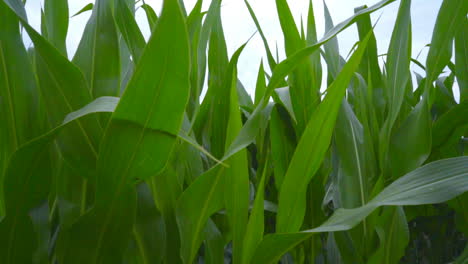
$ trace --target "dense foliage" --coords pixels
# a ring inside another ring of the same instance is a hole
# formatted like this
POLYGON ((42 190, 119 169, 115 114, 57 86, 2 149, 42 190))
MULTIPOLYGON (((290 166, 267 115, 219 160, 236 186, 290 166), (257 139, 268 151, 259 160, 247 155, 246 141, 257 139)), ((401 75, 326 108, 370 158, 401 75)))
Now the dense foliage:
POLYGON ((245 2, 265 46, 267 65, 260 64, 254 99, 250 98, 237 76, 237 63, 247 42, 229 58, 221 21, 221 0, 212 0, 208 11, 202 11, 202 0, 187 14, 182 1, 165 0, 160 15, 144 2, 136 4, 145 10, 152 33, 147 43, 134 18, 135 3, 131 0, 97 0, 82 11, 93 10, 76 53, 70 61, 67 57, 66 39, 69 19, 67 0, 45 0, 40 34, 28 22, 22 0, 0 0, 0 204, 0 264, 57 263, 63 264, 124 263, 365 263, 467 263, 468 251, 465 247, 468 233, 468 159, 466 151, 468 130, 468 2, 464 0, 444 0, 438 14, 426 63, 411 58, 411 0, 383 0, 370 7, 358 7, 352 17, 334 26, 328 11, 325 7, 326 34, 318 39, 312 1, 304 25, 296 26, 286 0, 276 0, 278 15, 284 35, 286 59, 279 61, 273 54, 252 8, 245 2), (400 5, 387 54, 379 55, 370 14, 394 2, 400 5), (358 26, 359 40, 348 59, 340 56, 336 35, 347 28, 358 26), (425 73, 412 80, 411 63, 418 65, 425 73), (27 34, 34 44, 27 50, 23 43, 23 34, 27 34), (460 89, 460 100, 454 97, 454 83, 460 89), (208 85, 206 95, 201 96, 206 78, 208 85))

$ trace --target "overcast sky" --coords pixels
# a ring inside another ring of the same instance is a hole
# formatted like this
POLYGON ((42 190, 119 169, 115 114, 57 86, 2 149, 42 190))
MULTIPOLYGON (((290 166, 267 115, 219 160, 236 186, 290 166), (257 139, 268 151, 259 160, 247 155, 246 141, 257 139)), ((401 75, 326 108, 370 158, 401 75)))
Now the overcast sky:
MULTIPOLYGON (((243 0, 222 0, 222 19, 229 56, 254 33, 256 29, 243 0)), ((419 59, 424 63, 427 52, 424 46, 430 42, 431 36, 438 10, 443 0, 413 0, 411 12, 412 16, 413 57, 417 56, 419 52, 423 49, 419 59)), ((251 0, 249 1, 256 14, 273 51, 277 45, 280 52, 280 59, 284 59, 284 46, 282 34, 276 11, 275 0, 251 0)), ((260 37, 257 33, 245 49, 239 60, 239 77, 250 94, 254 94, 255 80, 261 59, 266 57, 263 45, 260 37)), ((396 1, 371 15, 373 24, 380 15, 381 17, 375 29, 379 54, 386 53, 396 17, 400 0, 396 1)), ((354 14, 354 8, 365 4, 369 6, 375 4, 379 0, 325 0, 335 25, 354 14)), ((68 55, 72 57, 78 45, 82 32, 91 12, 86 12, 70 19, 67 41, 68 55)), ((352 26, 338 35, 341 56, 346 56, 357 40, 357 31, 356 26, 352 26)), ((38 31, 40 27, 40 10, 44 0, 36 1, 29 0, 26 7, 30 22, 38 31)), ((292 12, 296 20, 296 24, 300 25, 301 16, 305 20, 307 16, 308 4, 309 0, 288 0, 292 12)), ((324 32, 323 0, 313 0, 317 28, 319 39, 324 32)), ((149 29, 144 11, 140 7, 136 12, 136 19, 146 38, 150 35, 149 29)), ((95 0, 69 0, 69 14, 73 15, 86 5, 95 0)), ((159 13, 163 0, 146 0, 145 2, 150 5, 159 13)), ((197 0, 185 0, 186 9, 189 13, 197 0)), ((211 0, 204 0, 203 10, 207 10, 211 0)), ((413 66, 412 70, 419 70, 413 66)))

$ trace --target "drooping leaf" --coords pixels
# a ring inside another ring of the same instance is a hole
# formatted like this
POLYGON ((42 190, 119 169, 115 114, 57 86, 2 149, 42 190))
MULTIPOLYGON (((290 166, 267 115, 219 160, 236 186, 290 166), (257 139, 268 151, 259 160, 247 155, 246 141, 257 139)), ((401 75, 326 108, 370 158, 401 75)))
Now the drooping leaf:
POLYGON ((468 191, 468 157, 458 157, 433 162, 417 169, 400 178, 387 187, 365 206, 352 209, 339 209, 324 223, 320 226, 316 228, 297 233, 288 233, 267 235, 258 247, 251 263, 274 263, 284 254, 298 244, 306 239, 310 238, 314 233, 343 231, 351 229, 360 222, 374 210, 381 206, 391 206, 416 205, 438 203, 444 202, 465 192, 468 191))
POLYGON ((140 7, 142 7, 146 14, 149 26, 150 26, 151 31, 155 28, 158 18, 157 14, 151 6, 147 4, 144 4, 140 7))

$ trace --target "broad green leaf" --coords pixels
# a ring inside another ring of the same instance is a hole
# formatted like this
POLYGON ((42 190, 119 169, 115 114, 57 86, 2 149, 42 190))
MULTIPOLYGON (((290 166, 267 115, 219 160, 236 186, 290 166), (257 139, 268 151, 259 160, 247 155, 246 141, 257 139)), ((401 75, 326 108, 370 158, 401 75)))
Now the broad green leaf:
POLYGON ((157 24, 158 17, 156 13, 152 7, 147 4, 143 4, 141 7, 143 8, 146 14, 149 26, 151 31, 156 27, 156 22, 157 24))
POLYGON ((95 206, 67 230, 63 230, 59 239, 60 252, 59 261, 67 263, 113 263, 118 262, 130 236, 136 211, 136 195, 133 185, 136 180, 145 180, 161 171, 169 158, 182 122, 183 115, 189 92, 189 63, 187 30, 178 3, 173 1, 165 1, 161 17, 127 87, 123 96, 113 114, 102 141, 97 165, 95 206))
MULTIPOLYGON (((20 12, 14 9, 23 26, 34 43, 37 56, 37 63, 42 66, 37 68, 39 77, 39 82, 42 98, 44 101, 49 121, 52 127, 58 126, 67 114, 81 108, 92 100, 85 81, 80 71, 62 55, 46 40, 41 36, 23 19, 21 19, 20 12)), ((101 128, 96 117, 92 116, 78 121, 65 128, 66 131, 60 134, 57 143, 65 160, 76 170, 80 172, 85 177, 93 175, 97 156, 97 148, 101 134, 101 128)))
MULTIPOLYGON (((242 248, 248 219, 249 197, 249 168, 246 150, 242 150, 225 161, 230 167, 226 169, 225 180, 225 205, 228 218, 233 235, 233 263, 242 263, 242 248)), ((238 102, 237 88, 237 70, 235 65, 236 61, 230 63, 234 63, 234 67, 231 72, 232 73, 229 100, 229 110, 226 139, 226 150, 235 138, 242 126, 241 114, 238 102)))
POLYGON ((181 244, 180 254, 184 264, 192 263, 195 257, 202 240, 203 229, 210 215, 221 209, 224 204, 224 186, 225 180, 223 176, 226 168, 218 165, 198 177, 183 193, 177 203, 177 223, 179 227, 181 244))
POLYGON ((431 134, 432 128, 427 99, 423 98, 416 106, 398 129, 394 133, 391 138, 389 144, 389 161, 391 176, 395 179, 421 166, 431 153, 432 133, 431 134))
POLYGON ((198 61, 197 60, 198 65, 197 70, 198 78, 198 84, 197 89, 200 94, 205 81, 207 57, 206 56, 206 51, 209 39, 210 39, 211 32, 215 26, 217 21, 217 17, 219 14, 219 9, 221 4, 219 0, 212 1, 208 10, 200 33, 198 47, 197 57, 198 61))
POLYGON ((134 64, 138 63, 146 44, 143 36, 137 24, 135 19, 127 5, 123 0, 116 0, 115 12, 114 14, 116 23, 126 43, 129 48, 134 64))
MULTIPOLYGON (((0 107, 0 139, 1 143, 0 152, 0 186, 3 172, 11 154, 21 145, 39 134, 43 125, 40 122, 40 109, 39 94, 31 63, 21 38, 18 19, 3 1, 0 4, 0 96, 1 100, 0 107)), ((4 212, 0 208, 0 216, 4 212)))
POLYGON ((133 229, 133 235, 139 250, 138 250, 141 257, 143 259, 143 263, 159 263, 163 259, 165 248, 165 239, 168 234, 165 233, 165 226, 163 218, 155 206, 150 190, 146 184, 143 183, 137 186, 138 191, 137 202, 137 212, 135 225, 133 229))
POLYGON ((278 105, 276 105, 272 110, 270 120, 270 128, 271 154, 274 166, 274 171, 275 183, 278 190, 280 189, 295 149, 296 143, 295 134, 291 131, 292 121, 288 116, 284 108, 278 105))
POLYGON ((409 233, 407 221, 403 208, 399 207, 393 208, 384 208, 384 212, 377 219, 378 224, 376 228, 379 235, 380 245, 376 252, 372 255, 367 263, 370 264, 387 264, 398 263, 404 254, 407 245, 409 241, 409 233))
POLYGON ((215 264, 224 262, 224 240, 222 234, 214 222, 209 218, 205 229, 205 259, 204 259, 206 264, 215 264))
POLYGON ((453 39, 459 30, 465 25, 466 17, 468 10, 468 6, 464 0, 444 0, 438 14, 432 36, 430 49, 427 56, 426 63, 427 81, 426 86, 429 86, 438 76, 449 62, 452 54, 453 39))
MULTIPOLYGON (((307 35, 306 39, 307 45, 314 45, 317 41, 316 25, 314 12, 312 0, 309 1, 309 6, 307 20, 307 35)), ((320 58, 320 53, 315 53, 310 56, 312 69, 314 76, 312 79, 314 83, 313 82, 313 87, 321 87, 322 79, 322 68, 320 58)))
POLYGON ((259 105, 254 110, 247 121, 245 123, 241 131, 235 140, 231 145, 224 157, 226 158, 247 146, 254 141, 258 131, 261 119, 261 113, 263 108, 268 104, 268 100, 276 88, 283 82, 285 77, 297 66, 297 63, 305 59, 316 51, 326 42, 351 25, 365 14, 369 14, 395 1, 393 0, 383 0, 368 8, 364 9, 337 25, 331 30, 319 41, 315 44, 304 48, 280 63, 275 69, 265 92, 265 96, 259 105))
POLYGON ((353 75, 359 64, 366 46, 369 34, 343 68, 332 84, 328 88, 328 92, 325 98, 313 114, 302 136, 299 141, 290 163, 281 187, 279 198, 279 205, 277 219, 277 232, 298 231, 302 223, 305 212, 305 199, 306 189, 308 184, 317 171, 329 147, 339 108, 347 87, 353 75))
POLYGON ((13 154, 4 175, 3 189, 6 215, 0 223, 0 261, 7 264, 14 263, 32 263, 34 255, 41 243, 39 239, 40 237, 35 230, 29 211, 46 201, 51 183, 52 168, 50 163, 49 148, 45 142, 41 141, 37 143, 34 141, 25 145, 13 154))
POLYGON ((391 132, 399 115, 410 76, 409 70, 411 54, 411 13, 410 15, 411 0, 403 0, 400 5, 396 23, 392 35, 388 51, 386 69, 385 92, 387 96, 387 108, 388 114, 380 134, 379 144, 380 150, 379 156, 382 169, 388 168, 386 162, 390 142, 391 132))
POLYGON ((455 64, 456 74, 460 91, 460 103, 468 99, 468 21, 466 17, 462 23, 462 26, 458 33, 455 37, 455 64))
POLYGON ((324 223, 320 226, 316 228, 297 233, 288 233, 267 235, 258 247, 251 263, 274 263, 285 253, 301 242, 309 238, 315 233, 343 231, 351 229, 369 215, 372 211, 381 206, 392 206, 415 205, 442 203, 468 191, 468 157, 459 157, 436 161, 428 164, 413 171, 398 179, 387 187, 365 206, 352 209, 339 209, 324 223))
MULTIPOLYGON (((199 52, 200 39, 201 35, 202 27, 202 20, 205 14, 201 12, 202 4, 203 0, 198 0, 194 7, 187 18, 186 22, 189 34, 190 45, 191 69, 191 73, 190 77, 191 85, 189 101, 187 108, 187 114, 191 120, 199 109, 200 103, 200 95, 202 88, 199 82, 199 56, 204 58, 206 50, 203 50, 203 57, 199 52)), ((202 74, 205 75, 204 71, 202 74)))
POLYGON ((250 263, 251 258, 252 258, 256 248, 261 241, 263 237, 264 229, 264 196, 266 176, 268 162, 267 162, 262 175, 257 189, 253 207, 247 224, 245 235, 243 243, 242 259, 241 263, 250 263))
MULTIPOLYGON (((366 81, 369 79, 370 74, 373 87, 380 87, 381 83, 382 76, 379 64, 378 63, 378 53, 376 40, 375 36, 373 32, 367 46, 367 48, 360 65, 360 73, 366 81)), ((356 22, 358 30, 360 40, 362 40, 370 30, 373 30, 372 27, 370 15, 365 15, 356 22)), ((355 13, 368 7, 365 5, 354 9, 355 13)))
POLYGON ((340 159, 339 183, 340 203, 341 207, 346 208, 354 208, 366 204, 370 193, 369 180, 371 176, 368 169, 369 164, 366 164, 366 145, 370 143, 368 138, 364 137, 364 129, 362 125, 355 115, 348 102, 343 99, 338 116, 335 131, 335 138, 338 155, 340 159))
POLYGON ((67 56, 66 45, 66 38, 68 30, 69 19, 68 4, 68 0, 45 0, 44 5, 45 26, 47 29, 47 36, 45 36, 51 43, 55 47, 63 54, 61 55, 67 56))
POLYGON ((90 91, 94 98, 102 96, 118 96, 120 89, 120 61, 119 40, 113 14, 114 0, 97 0, 93 8, 93 12, 85 28, 83 35, 76 52, 73 58, 73 62, 78 66, 83 73, 89 86, 90 91))
POLYGON ((457 129, 467 124, 468 122, 468 101, 465 100, 461 103, 457 105, 444 114, 434 123, 433 127, 432 140, 432 144, 433 148, 437 148, 441 146, 452 138, 456 137, 455 133, 457 129))
MULTIPOLYGON (((225 171, 233 168, 225 168, 217 165, 198 177, 184 192, 177 203, 177 222, 180 230, 181 248, 181 256, 184 263, 191 263, 194 259, 196 253, 202 241, 202 231, 210 215, 220 209, 224 205, 225 182, 227 181, 226 177, 233 177, 231 173, 225 171)), ((235 106, 231 104, 231 96, 234 92, 237 81, 236 72, 237 63, 238 59, 246 44, 244 44, 235 52, 229 63, 223 83, 222 87, 227 89, 228 95, 224 100, 228 100, 224 106, 228 111, 227 115, 222 116, 230 123, 235 122, 229 120, 234 116, 235 106)), ((243 150, 223 159, 229 161, 229 158, 235 158, 230 162, 234 162, 235 170, 243 170, 241 157, 243 150)), ((229 135, 225 144, 226 150, 229 143, 237 133, 229 135)), ((239 123, 235 124, 227 124, 234 129, 234 125, 239 126, 239 123)), ((235 132, 239 131, 241 127, 236 127, 235 132)), ((226 201, 233 201, 226 197, 226 201)))
POLYGON ((47 133, 21 146, 13 155, 9 162, 8 167, 5 173, 5 180, 4 185, 7 216, 0 223, 0 244, 2 245, 0 253, 2 263, 31 263, 32 258, 38 242, 31 238, 36 236, 31 218, 28 214, 30 210, 38 206, 46 200, 50 190, 52 170, 51 172, 49 151, 51 143, 63 128, 77 122, 81 118, 94 113, 111 111, 115 106, 115 100, 107 98, 100 98, 87 106, 74 113, 59 126, 51 130, 47 133))
MULTIPOLYGON (((328 42, 324 44, 325 58, 327 62, 328 72, 328 81, 330 82, 334 80, 340 71, 342 67, 340 62, 340 58, 338 41, 337 37, 332 37, 328 42)), ((325 28, 325 33, 334 28, 333 27, 333 22, 327 6, 324 1, 324 6, 325 28)))
POLYGON ((208 147, 215 157, 219 158, 223 156, 226 137, 229 108, 229 99, 231 74, 227 68, 229 63, 226 44, 221 22, 220 11, 219 5, 214 14, 215 21, 211 30, 210 38, 210 42, 208 54, 208 90, 200 109, 200 112, 196 120, 194 129, 203 144, 208 147))
MULTIPOLYGON (((296 135, 300 137, 313 111, 320 101, 319 93, 320 86, 311 86, 318 81, 311 78, 316 76, 311 74, 313 72, 310 60, 301 60, 290 75, 288 81, 290 88, 290 94, 295 116, 297 120, 296 135)), ((276 0, 277 11, 284 37, 284 39, 286 54, 289 57, 297 51, 305 47, 307 43, 301 38, 286 0, 276 0)))

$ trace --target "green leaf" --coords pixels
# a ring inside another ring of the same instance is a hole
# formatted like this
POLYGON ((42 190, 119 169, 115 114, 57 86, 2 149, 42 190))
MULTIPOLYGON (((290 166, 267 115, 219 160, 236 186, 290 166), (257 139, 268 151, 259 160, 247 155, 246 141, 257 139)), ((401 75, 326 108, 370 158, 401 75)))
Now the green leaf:
POLYGON ((352 209, 339 209, 324 223, 316 228, 297 233, 288 233, 267 235, 258 247, 251 263, 274 263, 285 253, 301 242, 309 238, 315 233, 343 231, 351 229, 369 215, 372 211, 381 206, 421 205, 425 204, 442 203, 468 191, 468 157, 459 157, 441 160, 430 163, 411 172, 392 183, 367 204, 364 206, 352 209))
POLYGON ((73 62, 78 66, 83 73, 89 86, 89 88, 94 98, 102 96, 115 96, 119 95, 120 85, 120 59, 119 40, 113 14, 113 0, 97 0, 94 6, 92 15, 85 28, 83 35, 76 52, 73 58, 73 62))
POLYGON ((338 155, 340 159, 340 165, 338 185, 338 191, 340 195, 340 207, 347 208, 353 208, 364 205, 368 201, 368 197, 370 192, 369 179, 371 177, 369 169, 370 164, 366 163, 366 148, 370 142, 364 135, 364 129, 362 125, 355 115, 348 102, 343 100, 338 116, 335 131, 335 138, 338 155))
MULTIPOLYGON (((52 127, 58 126, 67 114, 80 108, 91 101, 91 96, 81 73, 75 66, 46 40, 40 35, 23 19, 21 19, 22 24, 33 42, 35 46, 37 63, 41 66, 37 68, 38 72, 41 94, 44 101, 49 121, 52 127)), ((85 177, 93 175, 97 156, 97 148, 101 134, 101 128, 96 117, 93 116, 73 123, 65 128, 65 132, 61 133, 58 139, 58 145, 64 158, 73 168, 81 173, 85 177)), ((16 15, 21 18, 19 10, 15 10, 16 15)))
POLYGON ((431 120, 427 101, 424 97, 412 111, 401 126, 395 131, 389 143, 389 157, 390 171, 393 178, 395 179, 421 166, 431 153, 431 146, 432 140, 431 129, 432 131, 431 120))
POLYGON ((396 23, 392 35, 388 51, 386 69, 385 91, 387 94, 387 103, 388 115, 380 134, 379 144, 380 150, 379 156, 380 160, 381 168, 387 168, 385 163, 388 153, 392 129, 399 115, 410 76, 409 70, 411 54, 411 13, 410 15, 411 0, 403 0, 400 5, 396 23))
MULTIPOLYGON (((317 41, 316 25, 314 13, 312 0, 309 1, 309 6, 307 20, 307 35, 306 39, 307 45, 314 45, 317 41)), ((312 69, 314 76, 312 79, 315 83, 311 84, 315 87, 321 87, 322 79, 322 68, 320 58, 320 53, 313 53, 310 57, 312 69)))
POLYGON ((277 232, 289 232, 299 230, 302 223, 305 212, 305 199, 306 189, 308 184, 317 171, 329 147, 339 108, 347 87, 353 75, 359 64, 366 46, 369 34, 350 59, 345 65, 340 73, 328 89, 326 97, 313 114, 302 136, 299 141, 287 171, 281 187, 279 199, 279 205, 277 219, 277 232))
POLYGON ((74 17, 87 11, 89 11, 93 9, 94 5, 93 3, 89 3, 85 6, 72 16, 73 17, 74 17))
MULTIPOLYGON (((368 80, 370 75, 372 83, 374 89, 381 86, 382 79, 382 75, 378 61, 378 53, 376 39, 373 31, 370 39, 365 53, 362 60, 359 71, 365 80, 368 80)), ((370 30, 373 30, 372 27, 370 15, 366 15, 357 21, 357 26, 359 35, 359 39, 362 40, 370 30)), ((368 7, 365 5, 354 9, 355 13, 368 7)))
MULTIPOLYGON (((0 106, 0 141, 2 142, 0 148, 0 175, 2 174, 8 161, 10 156, 18 147, 39 134, 43 128, 44 124, 41 124, 41 113, 39 99, 39 94, 32 66, 22 40, 19 29, 19 21, 15 14, 10 10, 3 0, 0 4, 0 94, 1 101, 0 106)), ((0 215, 2 215, 2 209, 0 209, 0 215)))
POLYGON ((150 30, 153 31, 156 26, 156 25, 158 18, 157 14, 156 13, 152 7, 146 4, 144 4, 140 7, 142 7, 146 14, 149 26, 150 26, 150 30))
POLYGON ((295 134, 291 131, 292 121, 288 116, 284 108, 276 104, 272 110, 270 120, 270 132, 271 150, 271 154, 274 166, 274 171, 275 183, 278 190, 280 189, 295 149, 296 143, 295 134))
MULTIPOLYGON (((329 82, 335 79, 342 67, 340 60, 339 48, 338 41, 337 37, 333 37, 326 43, 324 45, 325 56, 324 57, 326 60, 329 74, 328 78, 329 82)), ((327 6, 324 1, 324 6, 325 28, 325 33, 334 28, 333 27, 333 22, 327 6)))
POLYGON ((227 70, 229 63, 227 49, 221 22, 220 11, 219 5, 214 12, 215 22, 211 30, 209 51, 208 58, 209 75, 208 84, 208 90, 200 109, 200 113, 197 117, 194 128, 204 146, 208 146, 213 155, 218 158, 223 156, 226 137, 229 109, 229 98, 232 74, 232 70, 227 70))
POLYGON ((181 247, 180 252, 183 262, 187 264, 192 262, 195 257, 202 240, 202 231, 210 215, 221 209, 224 204, 224 179, 223 175, 225 168, 218 165, 198 177, 183 193, 177 203, 177 223, 179 227, 181 243, 181 247))
MULTIPOLYGON (((203 0, 198 0, 194 7, 187 18, 187 26, 189 34, 191 51, 191 77, 190 75, 191 85, 189 101, 187 108, 187 113, 190 119, 193 119, 194 115, 198 112, 200 104, 200 94, 202 90, 202 86, 200 86, 204 84, 199 83, 199 57, 203 57, 203 63, 207 63, 204 61, 206 58, 206 42, 204 45, 204 49, 201 54, 199 50, 202 28, 202 20, 205 14, 206 13, 201 12, 202 4, 203 0)), ((203 76, 205 75, 205 72, 202 72, 203 76)))
POLYGON ((144 263, 159 263, 163 259, 165 248, 165 239, 168 234, 165 233, 165 224, 162 216, 155 206, 149 187, 144 183, 137 186, 138 193, 137 202, 137 215, 135 225, 133 229, 133 235, 139 250, 138 250, 144 263))
POLYGON ((247 224, 245 235, 243 243, 242 259, 241 263, 250 263, 251 258, 252 258, 256 248, 261 241, 263 237, 264 229, 264 196, 266 175, 267 169, 267 163, 262 175, 257 189, 253 207, 247 224))
POLYGON ((433 126, 432 141, 433 148, 437 148, 441 146, 445 143, 456 137, 455 133, 457 129, 467 124, 468 122, 468 101, 465 100, 461 103, 455 106, 437 119, 433 126))
MULTIPOLYGON (((177 209, 177 222, 179 226, 181 242, 181 255, 184 263, 191 263, 202 241, 202 231, 210 215, 220 209, 223 205, 226 177, 232 178, 235 173, 225 172, 226 168, 217 165, 198 177, 183 193, 178 202, 177 209)), ((222 107, 227 108, 227 115, 222 116, 217 113, 220 118, 228 119, 227 125, 235 129, 236 133, 226 136, 226 150, 229 143, 240 129, 240 115, 238 120, 230 120, 236 110, 237 101, 237 95, 234 101, 231 97, 233 93, 237 91, 235 88, 237 82, 236 73, 237 61, 246 44, 244 44, 235 52, 229 63, 223 83, 223 88, 230 88, 226 91, 229 93, 223 100, 229 100, 222 107), (233 106, 230 104, 236 102, 233 106)), ((229 161, 229 158, 235 158, 229 162, 234 162, 235 170, 243 170, 243 150, 222 159, 229 161)), ((232 202, 231 198, 226 198, 226 202, 230 201, 232 202)), ((215 141, 216 145, 222 143, 215 141)), ((230 191, 231 195, 237 194, 230 191)), ((240 188, 246 187, 241 184, 240 188)))
POLYGON ((63 54, 61 55, 67 56, 66 45, 66 38, 68 30, 69 19, 68 2, 67 0, 45 0, 44 4, 44 8, 45 26, 47 29, 47 38, 51 43, 55 47, 63 54))
POLYGON ((449 62, 452 55, 453 38, 459 30, 465 23, 468 10, 468 6, 464 0, 444 0, 438 14, 432 36, 430 49, 427 56, 426 63, 427 81, 426 86, 429 86, 438 76, 449 62))
POLYGON ((304 48, 298 51, 275 67, 263 99, 259 105, 255 109, 245 123, 241 131, 235 140, 231 145, 229 149, 225 154, 225 158, 244 148, 254 141, 260 126, 261 116, 262 109, 268 104, 268 100, 276 88, 283 82, 285 77, 303 60, 315 52, 326 42, 351 25, 357 20, 363 16, 371 13, 395 1, 393 0, 383 0, 368 8, 360 11, 349 18, 335 26, 332 30, 328 31, 320 41, 313 45, 304 48))
POLYGON ((113 114, 100 146, 100 151, 97 163, 97 173, 95 206, 67 230, 63 230, 60 239, 59 261, 67 263, 115 263, 119 260, 130 236, 136 211, 136 195, 133 185, 136 180, 144 180, 159 173, 165 166, 172 150, 182 122, 183 115, 189 92, 189 70, 188 37, 184 21, 178 3, 173 1, 165 1, 161 17, 122 98, 113 114))
MULTIPOLYGON (((288 81, 290 88, 290 92, 291 100, 297 122, 296 133, 299 137, 302 133, 313 111, 320 101, 319 93, 320 86, 311 86, 319 81, 311 78, 316 76, 310 74, 313 72, 310 60, 301 60, 292 72, 288 81)), ((305 47, 306 43, 301 37, 298 31, 286 0, 276 0, 276 4, 279 18, 284 37, 285 43, 286 55, 289 57, 297 51, 305 47)))
POLYGON ((5 175, 4 189, 7 215, 0 223, 0 244, 2 245, 0 253, 2 263, 31 263, 32 257, 37 245, 37 241, 31 238, 36 236, 28 211, 38 206, 46 200, 50 190, 51 182, 52 168, 50 162, 49 150, 52 141, 62 129, 74 123, 78 122, 79 119, 96 112, 106 112, 113 109, 115 100, 107 98, 100 98, 87 106, 74 113, 59 126, 51 130, 47 133, 25 144, 14 153, 8 165, 5 175))
POLYGON ((205 264, 215 264, 224 262, 224 240, 223 235, 217 227, 215 223, 209 218, 207 224, 205 228, 205 234, 206 238, 205 241, 206 245, 205 252, 205 264))
POLYGON ((468 100, 468 21, 466 17, 462 23, 462 26, 458 33, 455 37, 455 62, 456 76, 458 81, 458 85, 460 90, 460 102, 468 100))
POLYGON ((247 0, 244 0, 245 3, 252 18, 261 37, 267 54, 267 59, 271 70, 273 71, 275 67, 277 64, 273 56, 269 47, 268 42, 266 38, 255 14, 253 10, 247 0))
MULTIPOLYGON (((230 226, 233 233, 233 263, 242 263, 242 248, 248 219, 249 197, 249 168, 246 150, 242 150, 225 161, 230 167, 226 169, 225 180, 225 192, 224 196, 225 202, 225 206, 230 226)), ((232 73, 229 101, 229 110, 226 140, 226 150, 230 144, 241 129, 242 124, 240 108, 238 103, 237 88, 237 67, 233 66, 232 73)))
POLYGON ((115 14, 115 20, 118 27, 129 49, 135 65, 138 63, 146 44, 143 36, 140 30, 132 13, 128 7, 124 0, 116 0, 115 14))
POLYGON ((380 242, 380 246, 375 253, 370 258, 367 264, 385 264, 398 263, 403 256, 404 256, 406 247, 409 241, 409 233, 407 221, 403 208, 399 207, 394 208, 384 208, 384 212, 377 219, 377 233, 379 236, 380 242))

